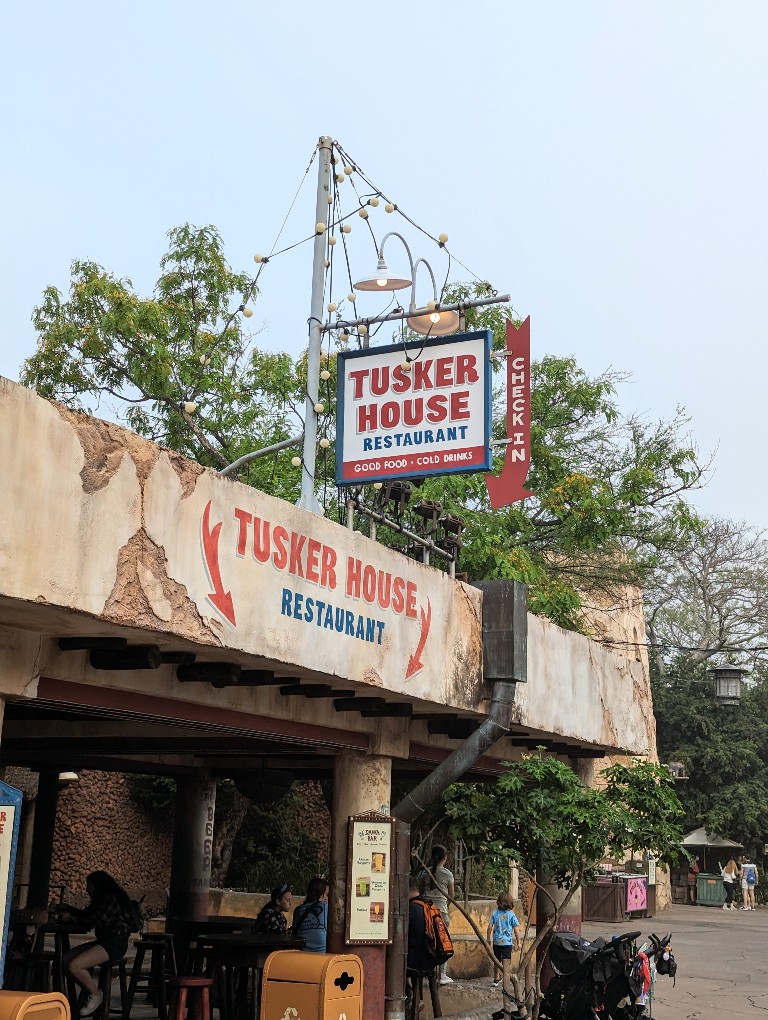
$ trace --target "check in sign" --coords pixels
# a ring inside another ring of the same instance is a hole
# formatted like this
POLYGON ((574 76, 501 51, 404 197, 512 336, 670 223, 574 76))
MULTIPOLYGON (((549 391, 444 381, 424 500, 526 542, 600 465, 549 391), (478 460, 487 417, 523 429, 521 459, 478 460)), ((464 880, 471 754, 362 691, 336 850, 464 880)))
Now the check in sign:
POLYGON ((364 484, 394 478, 489 470, 493 464, 490 446, 491 414, 491 331, 479 331, 421 342, 341 353, 338 358, 336 465, 336 482, 339 486, 364 484), (405 367, 406 359, 410 362, 410 372, 405 367))

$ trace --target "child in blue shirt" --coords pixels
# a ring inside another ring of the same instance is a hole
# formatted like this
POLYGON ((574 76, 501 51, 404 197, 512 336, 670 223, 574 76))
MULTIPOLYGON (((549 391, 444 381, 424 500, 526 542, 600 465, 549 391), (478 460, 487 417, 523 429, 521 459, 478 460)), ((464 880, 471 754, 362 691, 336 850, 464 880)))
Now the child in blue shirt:
POLYGON ((520 948, 519 921, 513 910, 513 902, 511 896, 506 892, 501 892, 497 899, 497 909, 492 912, 488 926, 486 938, 488 942, 492 944, 494 955, 499 962, 499 966, 494 968, 494 985, 498 985, 501 979, 502 960, 511 960, 513 947, 520 948))

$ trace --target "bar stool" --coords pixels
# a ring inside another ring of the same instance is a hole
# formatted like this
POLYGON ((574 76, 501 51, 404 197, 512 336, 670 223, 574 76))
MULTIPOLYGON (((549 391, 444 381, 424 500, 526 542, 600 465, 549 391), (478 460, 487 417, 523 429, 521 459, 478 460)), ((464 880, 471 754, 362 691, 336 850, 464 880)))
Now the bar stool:
POLYGON ((177 977, 177 968, 172 934, 152 933, 133 940, 136 951, 129 984, 124 1012, 125 1017, 129 1017, 133 1002, 142 974, 142 969, 146 954, 150 954, 149 972, 146 979, 147 1000, 158 1006, 158 1013, 161 1020, 167 1020, 168 1014, 166 988, 167 979, 177 977), (153 992, 157 1001, 153 1002, 153 992))
POLYGON ((173 989, 170 1007, 169 1020, 185 1020, 188 993, 190 997, 190 1011, 194 1020, 211 1020, 210 992, 213 982, 212 978, 197 976, 173 977, 170 983, 173 989))
POLYGON ((433 1013, 433 1017, 438 1018, 442 1016, 442 1012, 439 994, 437 969, 427 972, 423 972, 407 968, 406 975, 410 983, 411 991, 410 1020, 418 1020, 420 1003, 423 997, 423 979, 427 977, 430 993, 433 1013))
POLYGON ((103 1002, 94 1015, 94 1020, 109 1020, 110 1013, 116 1013, 122 1016, 124 1020, 128 1020, 128 1014, 126 1010, 127 992, 127 973, 126 968, 127 960, 125 956, 120 959, 107 961, 99 965, 98 986, 103 996, 103 1002), (117 971, 119 979, 120 997, 120 1009, 115 1011, 110 1009, 113 971, 117 971))

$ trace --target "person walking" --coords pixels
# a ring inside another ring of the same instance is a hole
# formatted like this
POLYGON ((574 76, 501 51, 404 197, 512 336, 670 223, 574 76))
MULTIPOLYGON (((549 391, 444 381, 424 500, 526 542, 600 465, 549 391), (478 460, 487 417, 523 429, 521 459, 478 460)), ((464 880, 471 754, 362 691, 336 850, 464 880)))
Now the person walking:
POLYGON ((498 966, 494 966, 494 986, 498 986, 502 978, 504 960, 511 960, 513 948, 520 949, 521 943, 519 930, 520 922, 513 910, 513 899, 507 892, 501 892, 497 898, 497 907, 490 916, 486 937, 486 941, 492 945, 495 958, 498 962, 498 966))
POLYGON ((738 909, 733 903, 734 895, 736 888, 736 883, 739 877, 739 868, 735 860, 731 857, 724 867, 721 865, 720 867, 726 899, 723 905, 723 909, 731 910, 738 909))
POLYGON ((688 894, 689 903, 692 905, 697 905, 697 878, 700 872, 698 863, 699 857, 697 856, 689 862, 687 878, 688 894))
MULTIPOLYGON (((445 867, 447 860, 447 851, 444 846, 437 844, 433 846, 427 870, 420 876, 420 889, 423 885, 422 893, 440 910, 447 928, 449 927, 448 896, 453 899, 455 895, 454 877, 451 871, 445 867)), ((446 963, 440 966, 440 984, 448 984, 453 982, 446 972, 446 963)))
POLYGON ((755 864, 751 862, 748 856, 742 857, 741 872, 741 883, 743 902, 742 910, 755 910, 755 889, 758 883, 758 870, 755 864))

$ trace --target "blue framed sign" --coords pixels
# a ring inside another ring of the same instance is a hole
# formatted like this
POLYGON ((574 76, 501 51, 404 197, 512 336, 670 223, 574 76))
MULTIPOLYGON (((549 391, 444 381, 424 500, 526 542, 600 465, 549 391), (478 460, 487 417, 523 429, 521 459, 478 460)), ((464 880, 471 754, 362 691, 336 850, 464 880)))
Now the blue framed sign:
POLYGON ((408 343, 344 352, 338 355, 337 397, 336 484, 342 486, 366 484, 401 477, 426 476, 491 470, 491 331, 484 330, 408 343))
POLYGON ((15 870, 16 855, 19 835, 21 810, 23 793, 0 780, 0 915, 3 919, 3 927, 2 944, 0 950, 0 986, 3 982, 15 870))

